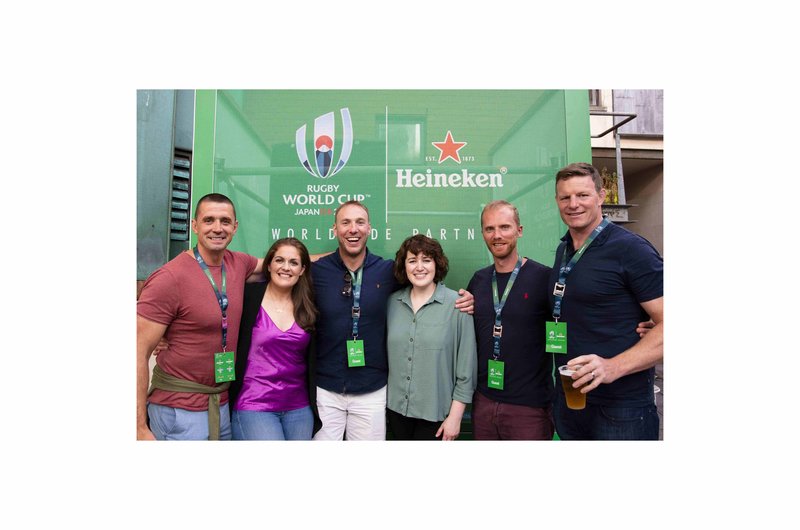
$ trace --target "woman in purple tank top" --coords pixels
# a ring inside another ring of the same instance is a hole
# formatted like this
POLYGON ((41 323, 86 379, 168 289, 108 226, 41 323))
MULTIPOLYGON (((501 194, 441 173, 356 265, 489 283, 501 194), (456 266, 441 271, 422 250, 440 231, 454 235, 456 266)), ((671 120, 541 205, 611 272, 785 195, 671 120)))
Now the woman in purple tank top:
POLYGON ((306 247, 296 238, 285 238, 275 242, 268 251, 264 261, 268 282, 264 284, 250 284, 246 286, 236 363, 237 369, 236 383, 231 385, 230 398, 233 405, 231 419, 233 440, 311 440, 314 429, 314 416, 310 405, 308 376, 308 349, 318 312, 313 302, 313 289, 310 276, 310 259, 306 247))

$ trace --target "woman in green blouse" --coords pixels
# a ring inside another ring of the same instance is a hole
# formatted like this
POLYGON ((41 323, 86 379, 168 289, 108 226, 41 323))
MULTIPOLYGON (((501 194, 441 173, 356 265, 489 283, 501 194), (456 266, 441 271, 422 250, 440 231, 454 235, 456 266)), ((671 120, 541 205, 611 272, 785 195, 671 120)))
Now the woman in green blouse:
POLYGON ((454 304, 459 295, 441 283, 448 271, 448 261, 438 241, 422 235, 415 235, 406 239, 396 254, 394 272, 396 278, 403 287, 389 298, 387 351, 389 369, 387 402, 389 427, 396 440, 455 440, 459 435, 462 416, 467 404, 471 402, 476 383, 476 344, 472 316, 455 308, 454 304))

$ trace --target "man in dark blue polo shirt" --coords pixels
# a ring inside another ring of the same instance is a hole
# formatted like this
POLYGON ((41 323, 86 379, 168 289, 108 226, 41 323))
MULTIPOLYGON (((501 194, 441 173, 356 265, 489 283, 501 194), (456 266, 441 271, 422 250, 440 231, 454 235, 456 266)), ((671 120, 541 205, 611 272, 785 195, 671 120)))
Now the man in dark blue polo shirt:
MULTIPOLYGON (((386 345, 386 322, 388 297, 397 287, 393 273, 394 262, 370 253, 366 246, 370 231, 368 209, 358 201, 348 201, 337 209, 333 228, 338 240, 338 250, 311 264, 316 303, 320 314, 316 326, 317 351, 316 364, 317 406, 323 426, 313 440, 342 440, 346 433, 347 440, 384 440, 386 433, 386 388, 388 377, 386 345)), ((473 303, 469 292, 456 302, 456 307, 471 312, 473 303)))
POLYGON ((654 366, 663 359, 663 259, 647 240, 605 220, 601 214, 605 193, 599 172, 590 164, 574 163, 560 170, 556 177, 556 198, 561 217, 569 229, 558 248, 550 278, 553 320, 566 327, 566 354, 554 353, 556 364, 578 368, 572 377, 574 386, 587 395, 585 408, 579 411, 567 408, 562 387, 557 383, 554 405, 554 418, 558 435, 563 439, 658 439, 659 421, 654 400, 654 366), (649 319, 656 325, 641 338, 636 332, 637 323, 649 319))

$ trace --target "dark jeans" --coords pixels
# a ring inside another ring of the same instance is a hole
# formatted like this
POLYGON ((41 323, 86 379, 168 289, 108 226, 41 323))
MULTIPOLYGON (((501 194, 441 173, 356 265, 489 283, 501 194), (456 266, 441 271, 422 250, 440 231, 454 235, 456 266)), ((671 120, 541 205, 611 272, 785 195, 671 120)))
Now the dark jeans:
POLYGON ((567 408, 563 394, 558 392, 554 405, 554 416, 557 434, 563 440, 658 440, 660 422, 655 404, 641 407, 615 407, 587 404, 584 410, 574 410, 567 408))
POLYGON ((473 394, 472 416, 474 440, 552 440, 554 432, 551 407, 534 407, 496 402, 477 391, 473 394))
POLYGON ((431 422, 426 420, 415 418, 409 418, 387 408, 387 416, 389 428, 395 440, 442 440, 441 436, 437 438, 435 434, 443 422, 431 422))

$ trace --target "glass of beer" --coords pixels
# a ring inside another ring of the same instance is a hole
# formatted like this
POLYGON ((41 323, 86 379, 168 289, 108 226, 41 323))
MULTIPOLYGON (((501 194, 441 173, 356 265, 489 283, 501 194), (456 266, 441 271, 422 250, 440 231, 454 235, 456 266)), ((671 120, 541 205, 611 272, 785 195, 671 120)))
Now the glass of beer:
POLYGON ((575 383, 571 377, 583 365, 579 365, 572 367, 568 367, 567 365, 559 366, 559 373, 566 400, 567 408, 575 410, 580 410, 585 408, 586 402, 586 394, 581 393, 580 388, 573 388, 572 384, 575 383))

